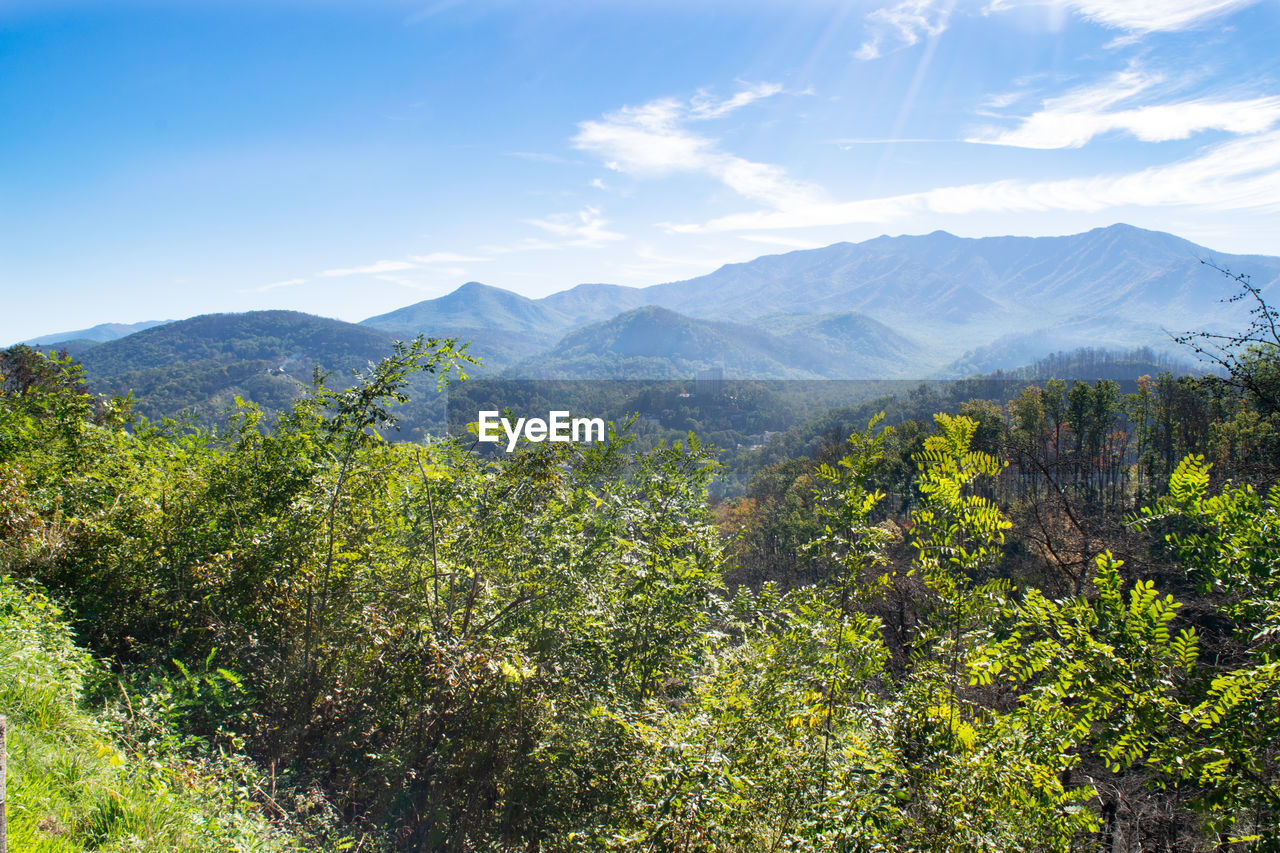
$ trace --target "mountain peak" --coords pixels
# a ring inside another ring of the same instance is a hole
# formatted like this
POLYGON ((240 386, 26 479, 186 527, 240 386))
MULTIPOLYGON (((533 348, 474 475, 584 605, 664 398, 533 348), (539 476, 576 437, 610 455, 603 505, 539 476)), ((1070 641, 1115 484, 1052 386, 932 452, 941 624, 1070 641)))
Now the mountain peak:
POLYGON ((500 288, 488 285, 478 281, 473 280, 462 284, 448 295, 492 292, 509 293, 513 293, 500 288))

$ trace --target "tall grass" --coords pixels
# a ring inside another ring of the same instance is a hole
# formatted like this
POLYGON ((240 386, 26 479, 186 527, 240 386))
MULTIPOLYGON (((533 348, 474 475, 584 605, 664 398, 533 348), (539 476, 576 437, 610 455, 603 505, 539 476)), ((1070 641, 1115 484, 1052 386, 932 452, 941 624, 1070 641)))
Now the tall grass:
POLYGON ((89 850, 170 853, 271 853, 299 849, 292 837, 271 825, 236 780, 219 777, 213 765, 132 754, 123 748, 102 715, 91 714, 83 705, 84 684, 96 664, 76 645, 59 610, 42 592, 0 575, 0 714, 8 715, 8 776, 9 850, 24 853, 66 853, 89 850))

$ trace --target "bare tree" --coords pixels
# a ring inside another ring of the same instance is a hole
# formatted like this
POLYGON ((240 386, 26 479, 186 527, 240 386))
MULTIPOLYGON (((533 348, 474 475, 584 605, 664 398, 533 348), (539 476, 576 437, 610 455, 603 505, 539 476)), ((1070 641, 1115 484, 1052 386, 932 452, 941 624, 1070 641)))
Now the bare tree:
POLYGON ((1265 414, 1280 414, 1280 312, 1265 301, 1260 287, 1252 283, 1250 276, 1234 272, 1211 261, 1202 259, 1201 263, 1217 270, 1240 286, 1240 291, 1222 301, 1252 303, 1250 325, 1242 331, 1228 334, 1210 332, 1205 330, 1188 332, 1175 336, 1175 341, 1190 348, 1204 360, 1217 365, 1226 373, 1225 382, 1251 397, 1265 414))

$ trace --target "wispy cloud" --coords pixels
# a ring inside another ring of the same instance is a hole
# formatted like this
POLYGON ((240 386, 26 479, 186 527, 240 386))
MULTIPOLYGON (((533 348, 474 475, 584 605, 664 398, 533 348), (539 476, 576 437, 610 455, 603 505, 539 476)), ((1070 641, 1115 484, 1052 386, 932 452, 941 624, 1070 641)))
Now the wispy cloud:
POLYGON ((382 260, 369 265, 359 267, 331 269, 322 271, 317 275, 324 277, 343 277, 355 275, 373 275, 384 273, 401 271, 415 268, 415 263, 408 261, 382 260))
POLYGON ((400 276, 388 275, 376 275, 376 279, 397 285, 412 290, 428 292, 434 292, 442 290, 439 286, 435 286, 412 279, 400 276))
POLYGON ((701 173, 714 178, 742 196, 779 208, 813 201, 820 195, 817 188, 789 177, 784 169, 775 165, 751 161, 722 150, 717 139, 696 133, 688 128, 688 123, 720 117, 755 101, 782 91, 776 84, 762 84, 743 91, 726 100, 716 101, 701 93, 689 102, 666 97, 640 106, 627 106, 598 120, 582 122, 572 144, 577 148, 599 156, 609 169, 641 177, 660 177, 680 173, 701 173))
POLYGON ((1016 103, 1024 97, 1026 93, 1015 91, 994 93, 986 97, 983 101, 980 108, 983 110, 997 110, 1004 109, 1016 103))
MULTIPOLYGON (((985 15, 1022 7, 1043 7, 1060 16, 1067 12, 1109 28, 1121 30, 1136 38, 1150 33, 1188 30, 1256 3, 1260 0, 989 0, 981 10, 985 15)), ((870 11, 865 18, 869 34, 853 54, 859 60, 872 60, 889 53, 915 45, 924 39, 938 36, 945 32, 956 9, 957 0, 900 0, 870 11)), ((1133 40, 1127 37, 1118 44, 1133 40)))
POLYGON ((617 171, 646 176, 660 176, 693 168, 690 164, 704 162, 714 156, 715 141, 684 130, 680 124, 687 114, 687 106, 676 99, 667 98, 653 101, 638 107, 626 107, 605 116, 602 120, 582 122, 573 141, 575 147, 603 157, 607 167, 617 171))
POLYGON ((872 34, 854 52, 855 57, 861 60, 872 60, 890 52, 917 44, 922 38, 938 36, 946 30, 954 5, 954 0, 904 0, 895 5, 874 10, 865 17, 872 34))
POLYGON ((775 95, 783 91, 783 87, 776 83, 763 83, 750 86, 727 99, 717 99, 701 89, 690 101, 690 118, 704 120, 719 118, 735 110, 748 105, 758 100, 775 95))
POLYGON ((1156 142, 1188 138, 1195 133, 1211 130, 1220 130, 1238 134, 1250 134, 1267 130, 1280 119, 1280 96, 1237 101, 1219 101, 1200 99, 1105 113, 1077 113, 1047 110, 1031 116, 1016 129, 975 137, 969 141, 1038 149, 1081 147, 1096 136, 1111 131, 1125 131, 1142 141, 1156 142))
POLYGON ((946 187, 922 192, 846 202, 805 205, 784 210, 752 212, 728 216, 700 224, 666 224, 670 231, 682 233, 766 230, 890 221, 926 212, 953 215, 1054 211, 1096 212, 1127 206, 1161 207, 1184 206, 1206 210, 1280 211, 1280 130, 1215 145, 1192 158, 1131 173, 1035 182, 1010 180, 946 187))
POLYGON ((285 280, 278 281, 245 290, 239 291, 244 293, 253 292, 261 293, 277 289, 295 286, 306 283, 307 279, 303 278, 293 278, 285 280))
POLYGON ((1079 148, 1100 134, 1116 131, 1125 132, 1143 141, 1156 142, 1188 138, 1193 134, 1209 130, 1220 130, 1238 134, 1252 134, 1267 130, 1280 120, 1280 97, 1264 97, 1241 100, 1225 100, 1208 97, 1154 104, 1132 104, 1139 96, 1148 95, 1166 80, 1163 76, 1131 68, 1113 75, 1102 83, 1076 89, 1063 95, 1045 100, 1039 110, 1024 118, 1012 129, 984 128, 967 141, 1039 149, 1079 148))
POLYGON ((1068 9, 1082 17, 1107 27, 1139 34, 1176 31, 1191 29, 1233 11, 1255 4, 1259 0, 1046 0, 991 0, 985 11, 992 12, 1022 6, 1052 6, 1068 9))
POLYGON ((526 221, 558 237, 566 239, 569 246, 584 247, 597 247, 613 241, 625 239, 625 235, 607 229, 608 222, 597 208, 588 206, 574 214, 556 214, 540 219, 531 219, 526 221))
MULTIPOLYGON (((483 262, 488 258, 477 256, 471 256, 450 252, 434 252, 421 255, 411 255, 405 260, 381 260, 371 264, 357 267, 329 269, 316 274, 322 277, 343 277, 361 275, 368 275, 403 285, 405 280, 387 274, 421 269, 440 264, 461 264, 483 262)), ((436 269, 435 272, 447 272, 451 271, 436 269)), ((458 275, 466 271, 459 269, 458 275)))
POLYGON ((613 271, 618 280, 640 283, 652 283, 655 279, 668 281, 696 275, 700 275, 729 263, 734 263, 749 259, 750 254, 741 252, 729 254, 719 251, 673 253, 645 245, 637 245, 634 250, 634 260, 616 266, 613 271))

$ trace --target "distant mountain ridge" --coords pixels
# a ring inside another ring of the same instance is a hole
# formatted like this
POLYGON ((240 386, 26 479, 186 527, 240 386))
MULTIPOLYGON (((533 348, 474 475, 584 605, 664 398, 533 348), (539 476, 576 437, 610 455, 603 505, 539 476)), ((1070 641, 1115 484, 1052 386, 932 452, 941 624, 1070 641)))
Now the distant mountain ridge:
MULTIPOLYGON (((208 413, 230 404, 236 393, 278 409, 297 396, 315 368, 342 374, 388 354, 392 340, 421 334, 465 340, 487 364, 471 373, 563 378, 685 378, 707 367, 721 367, 730 378, 946 378, 1019 368, 1051 354, 1086 348, 1120 350, 1149 347, 1156 359, 1176 352, 1168 331, 1244 328, 1248 306, 1222 301, 1236 291, 1232 283, 1201 259, 1248 274, 1274 304, 1280 301, 1280 257, 1219 254, 1172 235, 1117 224, 1071 236, 962 238, 941 231, 919 236, 884 237, 768 256, 719 268, 706 276, 642 288, 586 283, 536 300, 479 282, 354 324, 284 310, 204 316, 146 328, 102 343, 89 338, 71 342, 95 386, 104 393, 134 391, 144 412, 152 416, 190 407, 208 413)), ((103 324, 93 333, 102 336, 126 332, 124 324, 103 324)))
POLYGON ((102 343, 121 338, 139 331, 172 322, 173 321, 144 321, 132 324, 114 323, 101 323, 90 328, 49 334, 33 338, 20 342, 32 346, 42 346, 55 345, 74 341, 83 345, 87 343, 102 343))
POLYGON ((421 332, 434 337, 450 337, 469 342, 472 351, 484 357, 486 369, 495 369, 551 347, 563 333, 577 324, 572 316, 544 300, 533 300, 515 293, 476 282, 468 282, 445 296, 421 302, 364 320, 361 324, 398 337, 412 337, 421 332))
MULTIPOLYGON (((772 333, 779 317, 856 314, 906 339, 929 340, 928 357, 902 364, 930 375, 971 366, 981 370, 1015 367, 1050 351, 1095 346, 1170 348, 1168 330, 1211 327, 1239 328, 1246 320, 1240 307, 1220 301, 1234 291, 1219 272, 1201 263, 1202 258, 1250 273, 1265 292, 1273 292, 1280 277, 1280 257, 1218 253, 1172 235, 1119 224, 1071 236, 964 238, 940 231, 925 235, 889 237, 767 256, 723 267, 698 278, 640 288, 588 283, 536 300, 473 282, 448 295, 363 321, 378 328, 451 334, 474 332, 482 356, 497 332, 506 349, 497 352, 499 367, 532 357, 573 328, 601 322, 641 306, 661 307, 693 319, 756 325, 772 333)), ((849 369, 856 374, 875 365, 854 353, 849 369)))
POLYGON ((426 328, 485 328, 497 330, 524 332, 565 327, 570 323, 563 314, 542 300, 533 300, 509 291, 472 281, 439 298, 422 301, 391 312, 366 319, 360 324, 390 331, 411 330, 426 328))
POLYGON ((154 327, 96 346, 78 356, 92 385, 100 392, 122 394, 134 392, 139 412, 149 417, 171 416, 188 409, 209 418, 231 405, 238 394, 271 410, 281 410, 300 395, 315 369, 345 373, 388 355, 394 338, 378 330, 299 312, 279 310, 205 315, 154 327))
POLYGON ((362 326, 294 311, 268 310, 254 312, 203 315, 151 328, 99 346, 84 355, 82 362, 87 370, 163 368, 180 361, 213 360, 224 362, 261 360, 274 363, 305 355, 311 360, 324 359, 334 369, 352 364, 363 364, 370 358, 379 358, 392 339, 388 335, 362 326))
POLYGON ((656 306, 643 306, 568 333, 555 347, 504 371, 507 376, 527 378, 686 378, 701 370, 718 366, 729 376, 807 379, 830 378, 871 378, 900 373, 919 361, 922 347, 875 321, 857 314, 799 315, 773 318, 766 328, 722 321, 696 319, 656 306))

